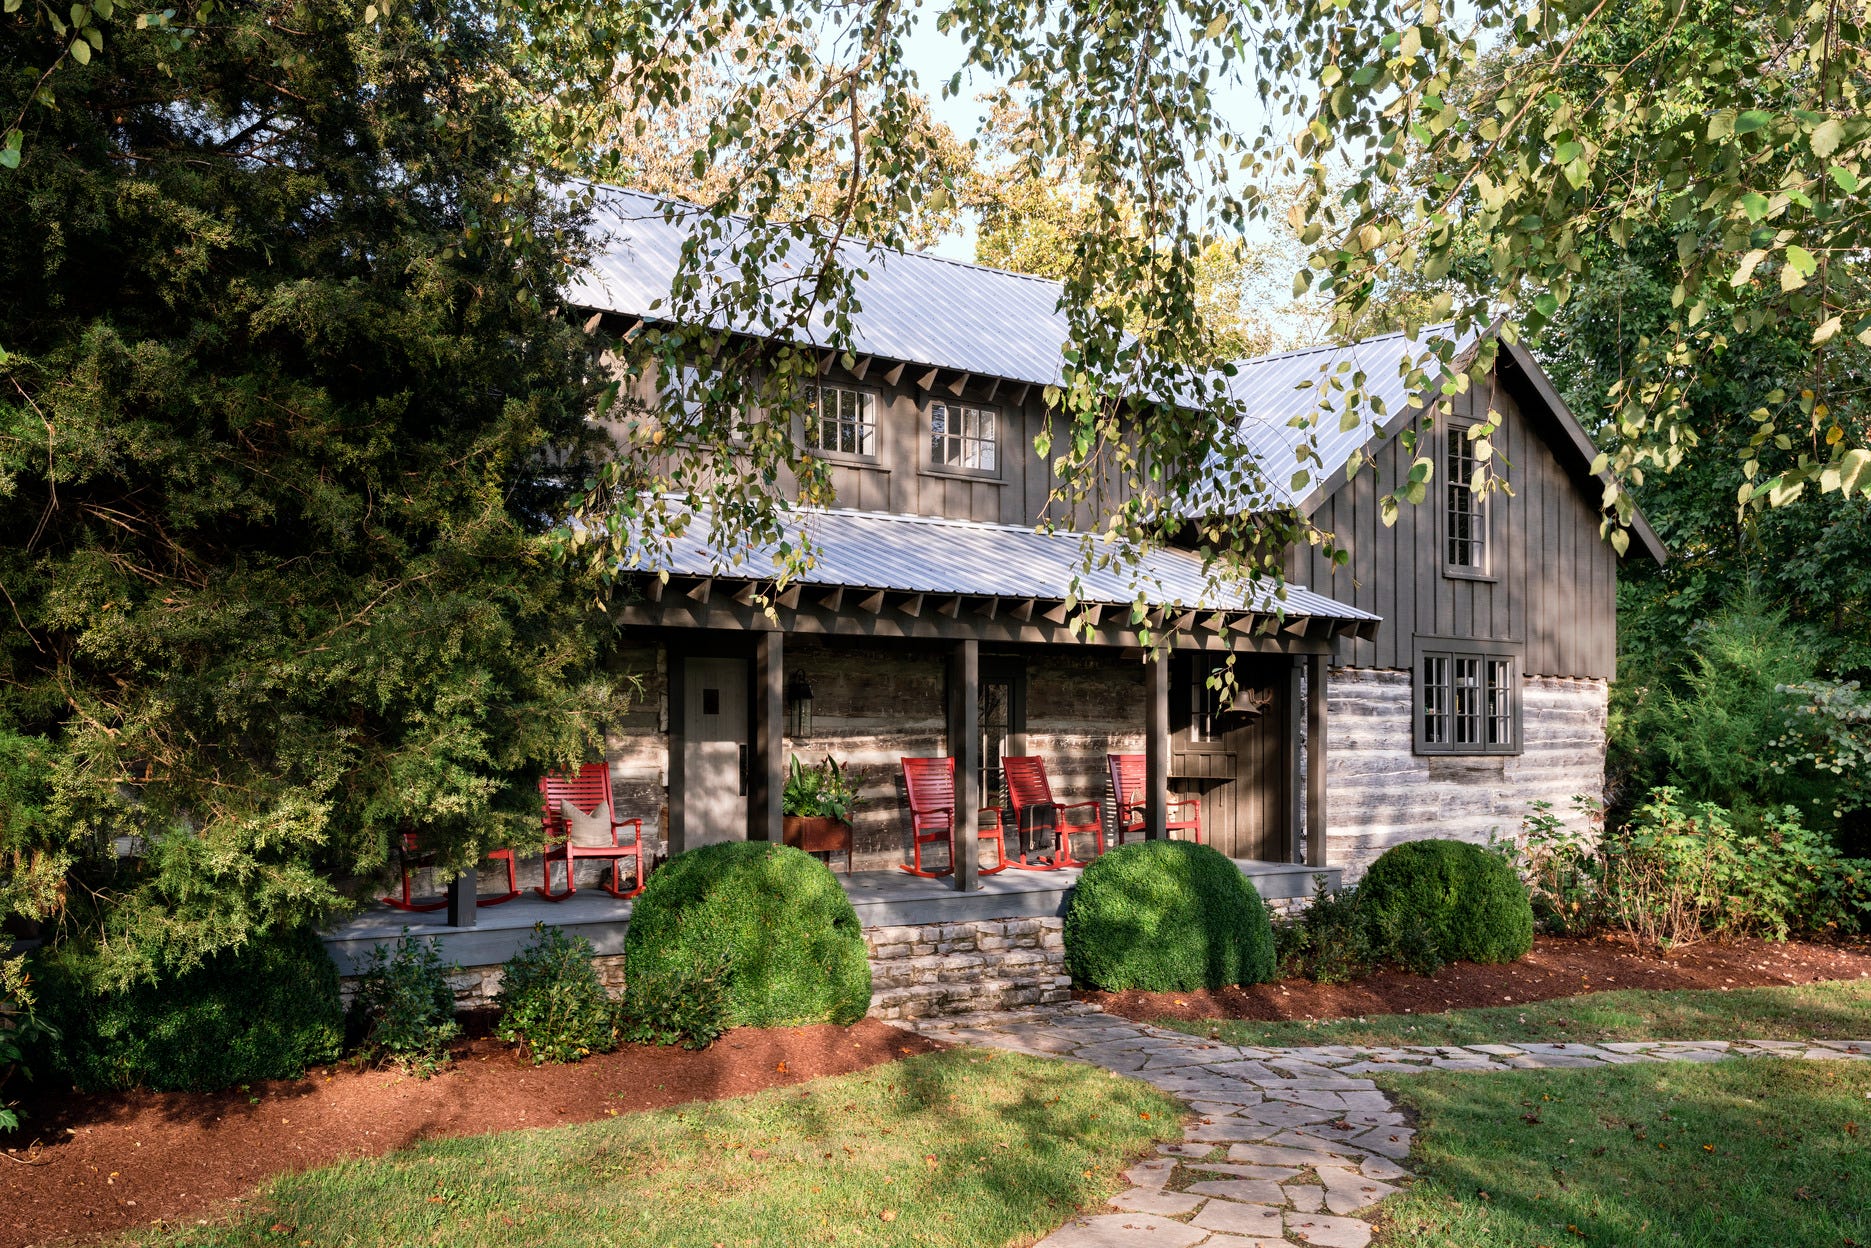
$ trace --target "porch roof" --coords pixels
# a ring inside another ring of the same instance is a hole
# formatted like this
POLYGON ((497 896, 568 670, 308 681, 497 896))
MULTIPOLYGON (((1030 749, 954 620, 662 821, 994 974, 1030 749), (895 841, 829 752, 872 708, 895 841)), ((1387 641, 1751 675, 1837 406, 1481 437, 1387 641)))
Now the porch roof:
MULTIPOLYGON (((1260 577, 1226 580, 1193 552, 1163 546, 1147 547, 1133 565, 1118 554, 1118 544, 1085 532, 1043 532, 1030 528, 942 518, 840 509, 812 509, 791 513, 786 537, 795 543, 804 537, 812 547, 812 565, 794 579, 805 584, 869 591, 1061 601, 1120 606, 1142 600, 1152 607, 1312 618, 1375 626, 1381 618, 1290 582, 1280 586, 1260 577)), ((726 558, 715 547, 709 514, 698 509, 686 531, 635 568, 674 576, 764 579, 778 566, 774 546, 750 544, 726 558)))

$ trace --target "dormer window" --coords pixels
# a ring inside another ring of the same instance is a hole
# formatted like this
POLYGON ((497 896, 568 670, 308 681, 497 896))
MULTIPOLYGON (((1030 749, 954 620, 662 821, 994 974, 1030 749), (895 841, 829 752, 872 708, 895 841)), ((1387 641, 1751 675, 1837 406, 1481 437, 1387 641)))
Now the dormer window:
POLYGON ((877 454, 877 424, 875 396, 867 391, 827 385, 817 387, 812 391, 805 419, 805 444, 808 449, 871 458, 877 454))
POLYGON ((931 403, 929 410, 930 463, 936 467, 992 472, 998 469, 999 415, 997 409, 950 403, 931 403))
POLYGON ((1450 572, 1485 577, 1488 572, 1487 520, 1485 499, 1474 488, 1474 478, 1478 464, 1468 426, 1451 426, 1445 431, 1444 483, 1446 566, 1450 572))

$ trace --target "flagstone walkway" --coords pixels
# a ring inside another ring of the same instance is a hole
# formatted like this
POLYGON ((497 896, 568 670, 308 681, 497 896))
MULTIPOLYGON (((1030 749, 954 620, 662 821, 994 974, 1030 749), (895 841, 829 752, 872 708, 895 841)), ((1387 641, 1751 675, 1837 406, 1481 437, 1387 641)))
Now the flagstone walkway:
POLYGON ((1415 1133, 1369 1075, 1413 1069, 1501 1071, 1675 1060, 1712 1061, 1741 1056, 1871 1060, 1871 1042, 1712 1041, 1448 1046, 1259 1048, 1235 1046, 1125 1020, 1077 1003, 1002 1013, 921 1020, 911 1025, 937 1039, 1084 1061, 1139 1078, 1188 1103, 1198 1116, 1179 1141, 1158 1144, 1158 1157, 1133 1165, 1124 1176, 1133 1186, 1110 1200, 1112 1212, 1079 1214, 1037 1248, 1277 1248, 1297 1242, 1324 1248, 1366 1248, 1374 1231, 1360 1214, 1397 1189, 1415 1133))

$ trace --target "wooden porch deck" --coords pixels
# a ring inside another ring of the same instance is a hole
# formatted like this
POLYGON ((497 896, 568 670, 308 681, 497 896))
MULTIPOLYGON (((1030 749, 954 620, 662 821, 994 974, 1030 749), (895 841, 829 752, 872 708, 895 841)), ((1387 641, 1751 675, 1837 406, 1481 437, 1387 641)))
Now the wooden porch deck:
MULTIPOLYGON (((341 974, 358 974, 376 944, 394 942, 406 928, 413 934, 433 938, 443 959, 465 967, 501 964, 526 943, 535 923, 547 923, 588 940, 599 955, 621 955, 633 906, 593 887, 561 902, 548 902, 530 891, 504 905, 477 910, 475 927, 449 926, 444 909, 429 913, 406 913, 378 904, 324 933, 323 939, 341 974)), ((978 891, 958 892, 947 879, 923 880, 900 872, 871 871, 839 876, 864 928, 1061 915, 1080 871, 1073 869, 1053 872, 1010 871, 982 877, 978 891)), ((1312 895, 1314 876, 1322 873, 1336 887, 1340 870, 1285 863, 1235 860, 1266 900, 1282 900, 1312 895)))

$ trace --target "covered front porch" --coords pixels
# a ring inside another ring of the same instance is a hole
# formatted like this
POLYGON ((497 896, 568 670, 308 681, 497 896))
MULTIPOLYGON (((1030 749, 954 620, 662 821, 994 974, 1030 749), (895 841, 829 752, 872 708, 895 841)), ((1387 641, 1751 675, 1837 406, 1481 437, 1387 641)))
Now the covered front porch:
MULTIPOLYGON (((325 932, 324 941, 342 975, 359 974, 375 946, 393 942, 406 933, 432 940, 444 960, 467 968, 502 964, 529 941, 535 924, 546 923, 588 940, 599 957, 621 957, 634 904, 592 887, 556 904, 529 892, 500 906, 478 909, 460 904, 462 890, 453 890, 456 906, 427 913, 408 913, 376 905, 325 932)), ((959 893, 947 879, 920 879, 895 870, 863 871, 838 876, 865 929, 968 923, 990 919, 1055 918, 1062 916, 1081 870, 1071 868, 1041 873, 1010 871, 980 878, 976 890, 959 893)), ((1339 872, 1300 864, 1241 860, 1237 863, 1268 902, 1310 896, 1320 873, 1334 886, 1339 872)))

